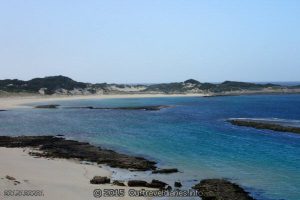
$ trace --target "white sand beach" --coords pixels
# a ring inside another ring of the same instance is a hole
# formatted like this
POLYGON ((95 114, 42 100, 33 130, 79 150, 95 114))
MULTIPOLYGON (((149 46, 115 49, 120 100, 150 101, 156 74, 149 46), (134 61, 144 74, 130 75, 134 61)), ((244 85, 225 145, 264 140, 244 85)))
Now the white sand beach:
POLYGON ((96 175, 99 176, 110 176, 112 172, 94 165, 81 164, 75 161, 63 159, 57 159, 37 158, 29 155, 28 153, 29 149, 17 148, 6 148, 0 147, 0 187, 1 191, 0 195, 0 199, 33 199, 52 200, 56 199, 73 200, 96 199, 93 195, 94 189, 125 189, 126 196, 117 198, 109 197, 109 199, 147 199, 140 197, 129 197, 127 192, 129 187, 120 187, 109 184, 101 185, 93 185, 88 181, 96 175), (10 196, 4 196, 4 190, 13 190, 17 191, 22 190, 39 190, 43 192, 44 196, 40 197, 33 196, 31 197, 22 196, 16 197, 10 196), (16 180, 8 180, 13 178, 16 180))
POLYGON ((122 98, 135 98, 166 97, 184 97, 199 96, 199 97, 203 96, 207 96, 208 95, 200 94, 167 94, 169 95, 163 94, 118 94, 114 95, 112 94, 110 95, 75 95, 71 96, 57 95, 46 96, 40 95, 30 96, 26 95, 6 96, 1 96, 0 99, 0 109, 11 109, 21 107, 28 107, 24 105, 26 104, 35 103, 46 102, 66 100, 70 100, 91 99, 101 99, 122 98))

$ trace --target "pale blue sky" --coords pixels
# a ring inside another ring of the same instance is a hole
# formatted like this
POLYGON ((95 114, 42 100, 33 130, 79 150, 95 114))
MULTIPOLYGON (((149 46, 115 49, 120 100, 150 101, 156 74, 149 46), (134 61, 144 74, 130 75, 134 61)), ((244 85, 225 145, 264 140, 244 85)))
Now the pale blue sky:
POLYGON ((180 81, 190 78, 211 82, 228 80, 251 81, 300 81, 300 0, 294 0, 146 0, 6 0, 0 0, 0 78, 14 78, 25 79, 62 74, 77 80, 91 82, 146 83, 180 81))

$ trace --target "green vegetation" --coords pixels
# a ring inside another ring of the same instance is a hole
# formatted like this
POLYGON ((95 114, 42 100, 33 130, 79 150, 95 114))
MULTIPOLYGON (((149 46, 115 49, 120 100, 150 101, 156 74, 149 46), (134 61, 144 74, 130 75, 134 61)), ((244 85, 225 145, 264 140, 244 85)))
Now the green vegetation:
MULTIPOLYGON (((275 91, 277 89, 287 89, 291 92, 299 92, 300 86, 283 86, 272 84, 259 84, 243 82, 227 81, 218 84, 208 83, 202 83, 193 79, 189 79, 183 82, 166 83, 146 85, 113 84, 101 83, 94 84, 78 82, 64 76, 49 76, 51 77, 37 78, 27 81, 12 79, 0 80, 0 92, 18 93, 22 92, 27 93, 32 93, 55 94, 53 93, 74 94, 78 93, 85 94, 94 94, 98 92, 106 93, 114 93, 119 92, 126 93, 126 88, 136 88, 136 93, 160 93, 171 94, 178 93, 176 94, 189 93, 208 93, 221 94, 225 92, 237 92, 241 91, 245 92, 256 91, 260 91, 267 89, 275 91), (146 88, 142 90, 138 88, 146 88)), ((280 93, 280 90, 276 91, 280 93)))
POLYGON ((170 93, 174 93, 178 92, 181 93, 185 92, 185 89, 183 84, 181 83, 167 83, 163 84, 158 84, 150 85, 143 91, 147 92, 151 91, 153 92, 157 92, 168 93, 166 94, 170 93))
POLYGON ((86 88, 87 84, 85 83, 77 82, 67 77, 61 76, 52 76, 50 77, 41 78, 37 78, 27 81, 23 81, 15 79, 13 80, 9 79, 3 80, 0 81, 0 90, 8 92, 22 92, 37 93, 41 88, 45 88, 45 93, 48 94, 53 94, 56 90, 61 89, 71 90, 75 88, 86 88))
POLYGON ((192 84, 198 85, 201 84, 199 81, 193 79, 189 79, 183 82, 186 84, 189 84, 187 83, 192 84))
POLYGON ((38 91, 41 88, 47 88, 47 90, 46 91, 51 94, 54 93, 55 90, 62 88, 62 89, 71 90, 75 88, 86 88, 87 86, 87 84, 79 82, 77 82, 67 77, 61 76, 52 76, 54 77, 36 78, 29 81, 28 82, 28 88, 34 91, 38 91))
POLYGON ((220 84, 211 85, 211 86, 210 90, 213 92, 218 92, 231 91, 248 90, 260 90, 266 88, 273 88, 280 87, 279 85, 269 84, 259 84, 243 82, 227 81, 224 82, 220 84))
POLYGON ((224 92, 229 91, 253 90, 261 90, 265 88, 279 88, 282 86, 271 84, 259 84, 242 82, 226 81, 220 84, 204 83, 202 83, 193 79, 189 79, 189 80, 182 82, 177 83, 161 84, 157 84, 151 85, 144 91, 158 91, 166 93, 183 93, 187 91, 192 89, 197 90, 216 93, 224 92))

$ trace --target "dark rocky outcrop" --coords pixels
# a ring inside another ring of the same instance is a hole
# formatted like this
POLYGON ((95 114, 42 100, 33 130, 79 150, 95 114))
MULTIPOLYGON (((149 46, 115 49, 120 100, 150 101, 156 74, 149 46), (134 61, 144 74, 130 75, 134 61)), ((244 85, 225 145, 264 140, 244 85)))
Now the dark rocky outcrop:
POLYGON ((73 106, 69 107, 65 107, 63 108, 70 109, 95 109, 95 107, 91 106, 83 106, 75 107, 77 106, 73 106))
POLYGON ((161 110, 161 109, 170 107, 171 106, 162 105, 158 105, 156 106, 139 106, 123 107, 95 107, 91 106, 77 107, 66 107, 64 108, 73 109, 87 109, 104 110, 137 110, 152 111, 156 111, 161 110))
POLYGON ((13 182, 15 186, 16 185, 17 185, 21 183, 20 181, 15 181, 13 182))
POLYGON ((202 200, 254 200, 247 192, 238 185, 227 180, 221 179, 206 179, 204 180, 203 180, 198 184, 193 187, 193 189, 197 190, 201 196, 202 200))
POLYGON ((172 168, 168 169, 161 169, 153 170, 152 173, 155 174, 164 174, 177 173, 178 171, 178 169, 176 168, 172 168))
POLYGON ((35 106, 35 108, 42 109, 55 109, 59 107, 61 105, 51 104, 49 105, 41 105, 35 106))
POLYGON ((168 184, 165 183, 161 181, 153 179, 149 184, 148 182, 141 180, 129 180, 128 182, 128 186, 131 187, 145 187, 150 188, 165 189, 168 184))
POLYGON ((168 108, 170 106, 161 105, 157 105, 159 106, 143 106, 127 107, 119 107, 113 108, 111 109, 124 110, 141 110, 152 111, 156 111, 160 110, 164 108, 168 108))
POLYGON ((296 133, 300 134, 300 127, 293 127, 288 125, 284 125, 273 123, 269 121, 265 122, 263 121, 259 121, 243 119, 231 119, 227 121, 234 125, 241 126, 252 127, 258 129, 267 129, 275 131, 285 132, 289 132, 296 133))
POLYGON ((5 178, 9 180, 11 180, 15 181, 17 179, 11 176, 7 175, 5 178))
POLYGON ((126 186, 123 182, 116 180, 114 180, 113 183, 113 185, 122 186, 126 186))
POLYGON ((106 177, 96 176, 94 176, 93 179, 90 180, 90 183, 93 184, 109 184, 110 183, 110 179, 106 177))
POLYGON ((164 189, 167 185, 167 184, 161 181, 153 179, 150 183, 147 184, 147 187, 152 188, 164 189))
POLYGON ((95 162, 99 164, 106 164, 112 167, 124 168, 132 170, 144 171, 149 170, 156 170, 155 162, 147 160, 143 158, 139 157, 130 156, 113 151, 104 149, 97 147, 85 142, 80 142, 73 140, 67 140, 63 138, 59 137, 51 136, 24 136, 14 137, 4 136, 0 136, 0 147, 33 147, 38 149, 42 151, 38 156, 58 158, 67 158, 77 159, 83 161, 95 162))
POLYGON ((175 182, 174 185, 174 187, 182 187, 182 186, 181 182, 175 182))
POLYGON ((167 191, 171 191, 172 189, 172 187, 168 185, 166 188, 167 191))
POLYGON ((147 187, 148 183, 146 181, 138 180, 129 180, 127 184, 129 187, 147 187))

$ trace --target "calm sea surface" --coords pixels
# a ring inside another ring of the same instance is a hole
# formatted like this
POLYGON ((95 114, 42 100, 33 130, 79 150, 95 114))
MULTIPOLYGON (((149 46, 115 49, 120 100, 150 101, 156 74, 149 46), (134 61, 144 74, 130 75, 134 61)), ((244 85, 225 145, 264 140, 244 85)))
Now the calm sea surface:
POLYGON ((234 126, 224 121, 229 118, 276 118, 288 120, 300 120, 300 95, 266 95, 256 96, 242 96, 203 98, 199 97, 151 98, 84 100, 54 102, 64 106, 96 106, 100 107, 158 105, 175 105, 173 107, 157 111, 66 109, 17 109, 5 112, 0 112, 0 135, 36 135, 63 134, 69 138, 86 141, 122 152, 137 155, 141 155, 158 162, 161 167, 177 167, 182 173, 170 175, 162 175, 161 178, 168 181, 181 180, 185 187, 189 187, 203 178, 228 178, 240 184, 256 198, 260 200, 300 200, 300 135, 234 126))

